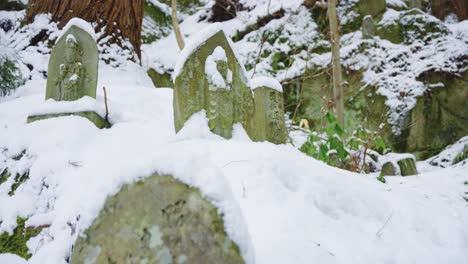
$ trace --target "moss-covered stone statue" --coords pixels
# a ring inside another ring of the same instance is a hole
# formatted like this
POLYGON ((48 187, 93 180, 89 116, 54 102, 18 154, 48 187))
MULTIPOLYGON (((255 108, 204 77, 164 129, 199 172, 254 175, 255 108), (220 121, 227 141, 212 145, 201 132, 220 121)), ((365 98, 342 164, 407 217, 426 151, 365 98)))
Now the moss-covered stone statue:
POLYGON ((58 41, 53 50, 49 61, 47 86, 46 91, 46 99, 53 99, 57 101, 71 101, 79 99, 84 96, 96 97, 97 80, 98 72, 98 50, 97 45, 93 38, 84 30, 76 26, 72 25, 58 41))
POLYGON ((220 263, 231 264, 244 263, 238 247, 226 234, 221 216, 217 214, 217 209, 201 196, 199 191, 184 184, 171 177, 154 175, 139 182, 124 186, 115 196, 108 198, 103 209, 98 217, 90 227, 85 231, 86 236, 78 238, 72 253, 71 263, 220 263))
POLYGON ((249 87, 245 71, 238 61, 230 44, 223 31, 215 24, 205 32, 200 34, 206 37, 194 39, 202 43, 188 43, 182 54, 184 58, 176 65, 174 74, 175 78, 174 99, 174 120, 176 132, 178 132, 192 115, 204 109, 207 114, 211 131, 227 139, 232 138, 232 126, 236 123, 241 123, 251 138, 257 141, 267 140, 277 144, 286 142, 284 117, 270 121, 271 116, 263 112, 257 114, 256 110, 260 107, 260 111, 265 111, 263 107, 267 106, 272 109, 276 109, 278 117, 284 115, 282 96, 281 92, 275 96, 270 96, 268 92, 259 91, 258 99, 254 99, 252 91, 249 87), (257 132, 269 130, 268 134, 257 132), (262 120, 255 120, 261 116, 262 120), (278 128, 272 131, 273 126, 278 128), (273 101, 267 103, 268 99, 273 101))
MULTIPOLYGON (((52 51, 49 62, 47 83, 45 100, 52 99, 56 101, 74 101, 86 96, 96 98, 96 93, 98 74, 98 48, 96 43, 90 33, 78 26, 87 25, 87 22, 77 18, 73 18, 64 28, 66 31, 57 42, 52 51)), ((53 113, 28 117, 28 122, 61 116, 72 115, 82 116, 94 123, 97 127, 101 128, 111 126, 105 120, 96 113, 91 111, 86 112, 72 113, 53 113)))

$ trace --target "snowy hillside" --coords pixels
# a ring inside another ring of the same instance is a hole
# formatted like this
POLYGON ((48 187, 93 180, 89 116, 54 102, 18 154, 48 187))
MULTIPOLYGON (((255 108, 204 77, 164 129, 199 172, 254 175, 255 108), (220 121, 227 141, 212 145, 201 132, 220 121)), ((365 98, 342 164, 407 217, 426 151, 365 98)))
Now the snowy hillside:
MULTIPOLYGON (((29 263, 64 263, 77 234, 72 234, 72 225, 82 231, 90 224, 101 208, 107 195, 115 193, 121 185, 158 172, 173 175, 184 182, 200 188, 203 194, 216 204, 224 214, 228 232, 240 244, 244 256, 251 255, 251 263, 308 263, 312 260, 322 263, 381 263, 413 263, 421 261, 428 263, 465 263, 468 259, 468 210, 462 195, 468 188, 463 182, 468 180, 466 165, 440 171, 429 172, 408 178, 388 178, 389 184, 381 184, 372 176, 355 174, 329 167, 304 155, 291 146, 276 146, 271 143, 251 143, 240 128, 232 140, 224 140, 209 132, 206 121, 202 114, 195 116, 181 133, 174 135, 172 116, 172 91, 168 89, 154 89, 141 68, 129 63, 126 68, 115 69, 101 63, 99 87, 108 86, 111 129, 100 130, 82 117, 65 117, 26 124, 26 117, 44 107, 45 82, 38 80, 29 82, 0 105, 2 161, 20 173, 29 168, 29 179, 17 189, 13 196, 8 195, 12 178, 0 186, 2 230, 11 232, 16 224, 16 216, 28 217, 27 226, 51 225, 27 244, 33 255, 29 263), (27 154, 18 161, 11 158, 24 150, 27 154)), ((82 107, 91 107, 103 112, 102 90, 94 106, 83 100, 82 107)))
MULTIPOLYGON (((97 99, 85 97, 77 101, 68 102, 44 101, 50 50, 44 42, 34 47, 27 47, 34 33, 47 29, 54 40, 61 34, 54 23, 48 23, 48 16, 42 16, 37 22, 16 33, 0 31, 0 58, 8 56, 17 60, 25 83, 10 94, 0 98, 0 234, 13 234, 19 218, 26 219, 24 230, 41 227, 38 234, 27 241, 28 252, 33 256, 27 261, 13 255, 0 253, 0 263, 64 264, 69 262, 74 242, 95 220, 108 197, 117 193, 124 184, 132 183, 154 174, 169 175, 189 185, 200 189, 202 194, 216 206, 225 223, 226 232, 239 246, 242 255, 248 264, 293 263, 387 263, 468 264, 468 162, 453 164, 454 156, 465 148, 466 138, 433 158, 417 163, 419 174, 411 177, 387 176, 385 184, 376 180, 378 173, 360 174, 338 169, 307 156, 290 143, 278 145, 267 142, 252 142, 240 123, 235 125, 232 139, 227 140, 210 132, 205 111, 192 116, 178 134, 174 132, 173 89, 161 87, 155 88, 147 72, 150 67, 161 73, 172 73, 181 55, 172 32, 152 43, 143 46, 142 65, 127 60, 110 48, 100 57, 97 99), (105 99, 102 87, 106 87, 111 128, 99 129, 86 119, 78 116, 65 116, 27 123, 28 115, 74 111, 93 111, 105 116, 105 99), (13 177, 2 178, 6 168, 13 177), (110 58, 120 58, 108 64, 104 61, 110 58)), ((419 73, 440 67, 455 73, 466 71, 466 61, 459 63, 454 59, 468 55, 468 23, 464 21, 456 23, 446 23, 448 38, 408 45, 396 44, 379 38, 363 39, 360 30, 349 32, 342 37, 342 56, 346 64, 364 71, 364 81, 378 86, 396 116, 407 107, 414 107, 413 97, 398 97, 402 85, 408 94, 416 95, 422 92, 423 83, 417 80, 419 73), (357 52, 362 45, 373 46, 367 54, 357 52), (397 60, 403 53, 408 64, 399 64, 397 60), (452 64, 446 65, 447 58, 454 58, 452 64)), ((283 10, 286 14, 247 34, 232 45, 249 76, 269 75, 281 82, 301 75, 313 61, 316 67, 325 67, 330 60, 330 52, 316 53, 290 51, 290 45, 309 46, 314 50, 330 44, 323 40, 310 14, 299 0, 282 1, 273 0, 244 1, 244 8, 236 18, 220 24, 226 34, 232 38, 262 17, 283 10), (289 44, 265 42, 263 46, 269 53, 256 64, 260 35, 280 29, 281 35, 276 39, 287 38, 289 44), (294 62, 273 72, 271 58, 278 51, 285 52, 294 62)), ((191 14, 183 14, 182 31, 189 45, 210 22, 199 18, 207 15, 208 9, 200 7, 191 14)), ((387 23, 404 12, 388 9, 379 23, 387 23)), ((23 17, 25 12, 0 12, 0 17, 23 17)), ((291 132, 292 142, 302 142, 307 135, 291 132)), ((273 83, 278 91, 282 88, 277 82, 273 83)), ((387 1, 397 5, 401 1, 387 1)))

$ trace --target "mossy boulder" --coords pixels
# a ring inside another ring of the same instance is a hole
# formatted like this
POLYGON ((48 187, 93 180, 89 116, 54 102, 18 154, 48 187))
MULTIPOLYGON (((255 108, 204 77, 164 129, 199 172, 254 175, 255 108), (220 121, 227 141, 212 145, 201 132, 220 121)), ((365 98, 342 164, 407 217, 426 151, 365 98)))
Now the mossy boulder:
POLYGON ((380 15, 385 11, 386 5, 386 1, 384 0, 359 0, 357 4, 357 10, 361 16, 361 20, 364 16, 370 15, 374 17, 380 15))
POLYGON ((380 175, 383 176, 396 176, 398 172, 398 171, 395 165, 391 162, 385 162, 387 163, 383 164, 380 175))
POLYGON ((417 173, 416 163, 414 158, 404 158, 406 159, 402 159, 397 162, 399 166, 400 170, 401 176, 405 176, 416 175, 417 173))
POLYGON ((389 161, 387 161, 383 164, 380 175, 383 176, 409 176, 417 174, 416 161, 414 156, 406 154, 387 154, 391 157, 385 159, 389 161))
POLYGON ((166 72, 167 73, 160 73, 152 68, 150 68, 147 72, 153 83, 156 88, 172 88, 174 87, 174 83, 173 82, 170 74, 166 72))
POLYGON ((31 123, 36 121, 59 117, 68 116, 79 116, 87 119, 94 124, 97 128, 101 129, 106 128, 110 128, 111 124, 97 113, 92 111, 85 111, 83 112, 64 113, 50 114, 39 115, 29 116, 27 119, 27 123, 31 123))
POLYGON ((244 263, 237 245, 226 235, 221 215, 217 214, 217 209, 201 196, 199 191, 184 184, 169 176, 154 175, 137 183, 126 185, 115 195, 108 198, 103 209, 93 223, 85 232, 85 236, 79 237, 73 249, 71 263, 228 263, 244 263))
POLYGON ((407 123, 411 125, 406 128, 401 134, 405 136, 399 138, 400 143, 398 147, 400 151, 405 150, 405 151, 415 153, 418 159, 424 159, 432 156, 440 151, 448 145, 453 143, 462 137, 468 134, 468 107, 465 106, 468 99, 468 70, 459 76, 443 72, 429 71, 420 75, 419 79, 425 83, 428 88, 425 94, 417 99, 417 104, 412 110, 407 123))
POLYGON ((377 33, 382 39, 386 39, 394 43, 398 44, 403 42, 408 44, 412 43, 416 40, 420 40, 426 42, 430 41, 435 38, 443 36, 448 33, 448 28, 441 21, 434 17, 429 15, 418 9, 413 9, 396 13, 393 9, 387 12, 395 12, 390 18, 380 22, 377 28, 377 33))

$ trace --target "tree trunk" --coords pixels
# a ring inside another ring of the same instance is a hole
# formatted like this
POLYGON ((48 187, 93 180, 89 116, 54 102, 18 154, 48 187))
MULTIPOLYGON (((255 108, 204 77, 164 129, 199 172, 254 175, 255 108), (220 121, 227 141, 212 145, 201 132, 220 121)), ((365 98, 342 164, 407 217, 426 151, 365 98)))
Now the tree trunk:
POLYGON ((465 20, 468 19, 468 0, 431 0, 431 8, 433 15, 442 20, 445 19, 448 14, 454 12, 457 16, 459 21, 465 20))
POLYGON ((171 12, 173 27, 175 35, 178 45, 181 50, 184 48, 184 42, 180 29, 177 16, 177 0, 172 0, 171 6, 172 10, 172 14, 171 12))
POLYGON ((29 0, 28 7, 25 19, 25 23, 31 23, 37 14, 46 13, 51 13, 53 21, 57 21, 60 29, 64 27, 71 18, 78 17, 87 21, 96 23, 95 32, 104 31, 99 40, 106 38, 108 44, 116 43, 123 48, 122 40, 127 40, 131 43, 138 58, 141 58, 141 33, 143 14, 143 8, 144 0, 48 0, 29 0))
POLYGON ((342 84, 342 75, 340 57, 340 47, 339 26, 336 11, 336 0, 328 0, 328 14, 330 22, 330 28, 331 48, 332 58, 331 65, 332 63, 333 87, 333 92, 334 96, 333 100, 334 106, 336 112, 337 118, 342 127, 344 128, 344 102, 342 84))

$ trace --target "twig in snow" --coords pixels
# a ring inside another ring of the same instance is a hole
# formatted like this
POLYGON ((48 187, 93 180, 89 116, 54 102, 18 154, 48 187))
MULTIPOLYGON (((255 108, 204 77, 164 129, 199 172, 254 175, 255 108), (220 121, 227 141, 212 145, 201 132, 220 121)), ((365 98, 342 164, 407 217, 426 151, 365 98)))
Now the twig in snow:
POLYGON ((106 88, 103 86, 104 97, 105 107, 105 116, 104 118, 106 122, 109 122, 108 117, 109 113, 108 111, 107 96, 106 88))
POLYGON ((389 216, 382 227, 379 230, 376 234, 379 238, 380 237, 382 233, 381 233, 392 217, 394 212, 393 209, 391 213, 389 216))
POLYGON ((222 166, 221 168, 224 168, 229 165, 236 162, 247 162, 250 160, 237 160, 235 161, 231 161, 222 166))
POLYGON ((81 167, 82 166, 81 162, 71 161, 70 160, 68 161, 69 165, 71 165, 75 167, 81 167))

